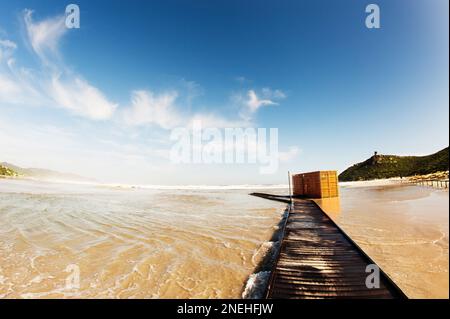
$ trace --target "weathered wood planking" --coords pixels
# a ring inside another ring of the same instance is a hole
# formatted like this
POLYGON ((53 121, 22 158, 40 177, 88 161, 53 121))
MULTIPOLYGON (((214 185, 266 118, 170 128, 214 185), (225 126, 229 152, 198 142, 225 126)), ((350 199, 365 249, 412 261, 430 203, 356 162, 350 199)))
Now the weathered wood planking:
MULTIPOLYGON (((279 299, 292 298, 407 298, 404 294, 387 276, 380 268, 380 287, 370 289, 366 287, 366 279, 369 274, 365 271, 368 264, 375 264, 325 213, 313 202, 309 200, 294 199, 287 218, 280 250, 268 285, 266 297, 279 299)), ((277 196, 260 194, 255 195, 275 200, 277 196)), ((279 198, 285 200, 284 196, 279 198)))

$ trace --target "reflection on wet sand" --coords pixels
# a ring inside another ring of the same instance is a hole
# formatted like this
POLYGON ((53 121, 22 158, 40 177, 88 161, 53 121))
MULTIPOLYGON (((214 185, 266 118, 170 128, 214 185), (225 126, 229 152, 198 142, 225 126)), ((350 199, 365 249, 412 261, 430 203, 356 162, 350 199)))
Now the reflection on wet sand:
MULTIPOLYGON (((248 196, 249 190, 154 190, 80 186, 13 180, 0 180, 0 298, 59 298, 63 297, 100 298, 240 298, 247 280, 273 243, 269 241, 287 204, 248 196), (65 289, 66 267, 74 264, 80 268, 80 289, 65 289)), ((448 191, 405 185, 378 186, 366 187, 341 186, 341 197, 317 200, 318 204, 390 276, 410 298, 448 298, 449 292, 448 264, 449 260, 449 200, 448 191)), ((286 194, 287 190, 265 190, 274 194, 286 194)))
POLYGON ((449 298, 449 195, 448 191, 416 186, 402 185, 387 185, 367 187, 341 187, 341 213, 336 221, 346 232, 397 284, 411 298, 449 298))
POLYGON ((158 190, 80 186, 23 181, 0 181, 0 298, 240 298, 247 280, 271 246, 270 239, 285 209, 285 204, 248 196, 248 190, 158 190), (80 289, 67 288, 68 266, 80 269, 80 289))
POLYGON ((356 183, 352 185, 346 185, 340 189, 341 197, 316 199, 312 199, 376 262, 380 265, 383 269, 410 298, 449 298, 449 280, 448 276, 449 260, 449 199, 448 190, 438 190, 431 188, 401 184, 377 185, 370 186, 370 183, 356 183))
POLYGON ((332 198, 327 198, 313 199, 319 206, 333 221, 338 222, 341 212, 340 197, 330 197, 332 198))

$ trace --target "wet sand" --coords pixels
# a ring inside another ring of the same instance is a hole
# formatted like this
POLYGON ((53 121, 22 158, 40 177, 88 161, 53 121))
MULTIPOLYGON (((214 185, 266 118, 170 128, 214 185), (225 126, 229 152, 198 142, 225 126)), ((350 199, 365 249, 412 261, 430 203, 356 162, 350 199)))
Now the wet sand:
POLYGON ((410 185, 378 185, 366 187, 361 187, 362 183, 341 187, 341 199, 322 200, 321 205, 329 214, 346 232, 394 281, 410 298, 449 298, 449 195, 449 191, 410 185))
MULTIPOLYGON (((286 193, 284 189, 203 189, 165 190, 61 184, 18 180, 0 180, 0 298, 241 298, 246 286, 263 285, 253 273, 273 244, 270 240, 285 209, 285 204, 249 196, 252 191, 286 193), (72 276, 74 267, 80 270, 80 288, 69 287, 66 282, 72 276)), ((342 187, 340 201, 327 201, 322 203, 330 215, 388 274, 412 298, 448 298, 448 218, 449 192, 414 186, 393 184, 386 186, 356 187, 349 185, 342 187)))
POLYGON ((241 298, 246 281, 270 246, 268 242, 285 208, 284 204, 248 196, 248 190, 159 190, 94 187, 8 180, 0 182, 0 298, 225 298, 241 298), (73 272, 74 267, 78 267, 80 274, 80 286, 77 290, 65 284, 73 272))

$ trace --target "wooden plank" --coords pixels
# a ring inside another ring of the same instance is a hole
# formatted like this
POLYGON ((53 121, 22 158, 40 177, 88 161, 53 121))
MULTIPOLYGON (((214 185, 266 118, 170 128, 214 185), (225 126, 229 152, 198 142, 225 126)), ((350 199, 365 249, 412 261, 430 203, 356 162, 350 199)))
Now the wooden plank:
POLYGON ((291 205, 289 214, 287 218, 280 250, 271 276, 266 295, 269 298, 407 298, 403 293, 387 276, 380 268, 380 287, 369 289, 365 284, 367 276, 366 269, 367 265, 375 263, 311 200, 295 199, 291 205))

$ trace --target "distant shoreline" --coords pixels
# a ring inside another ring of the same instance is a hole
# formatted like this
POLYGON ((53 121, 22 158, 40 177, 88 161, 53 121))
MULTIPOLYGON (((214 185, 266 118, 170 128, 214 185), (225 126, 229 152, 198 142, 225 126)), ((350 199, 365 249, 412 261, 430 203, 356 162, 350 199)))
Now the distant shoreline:
MULTIPOLYGON (((168 185, 146 184, 133 184, 107 183, 84 181, 76 181, 53 179, 49 179, 26 176, 14 176, 0 175, 0 179, 19 180, 54 183, 72 184, 81 185, 102 187, 124 189, 141 189, 182 190, 214 190, 265 189, 289 189, 289 184, 252 184, 218 185, 168 185)), ((449 172, 438 172, 430 174, 405 177, 397 177, 381 179, 377 179, 357 181, 351 181, 339 182, 339 186, 348 187, 359 187, 382 186, 388 185, 401 184, 406 181, 408 182, 435 179, 438 180, 448 180, 449 172)))

